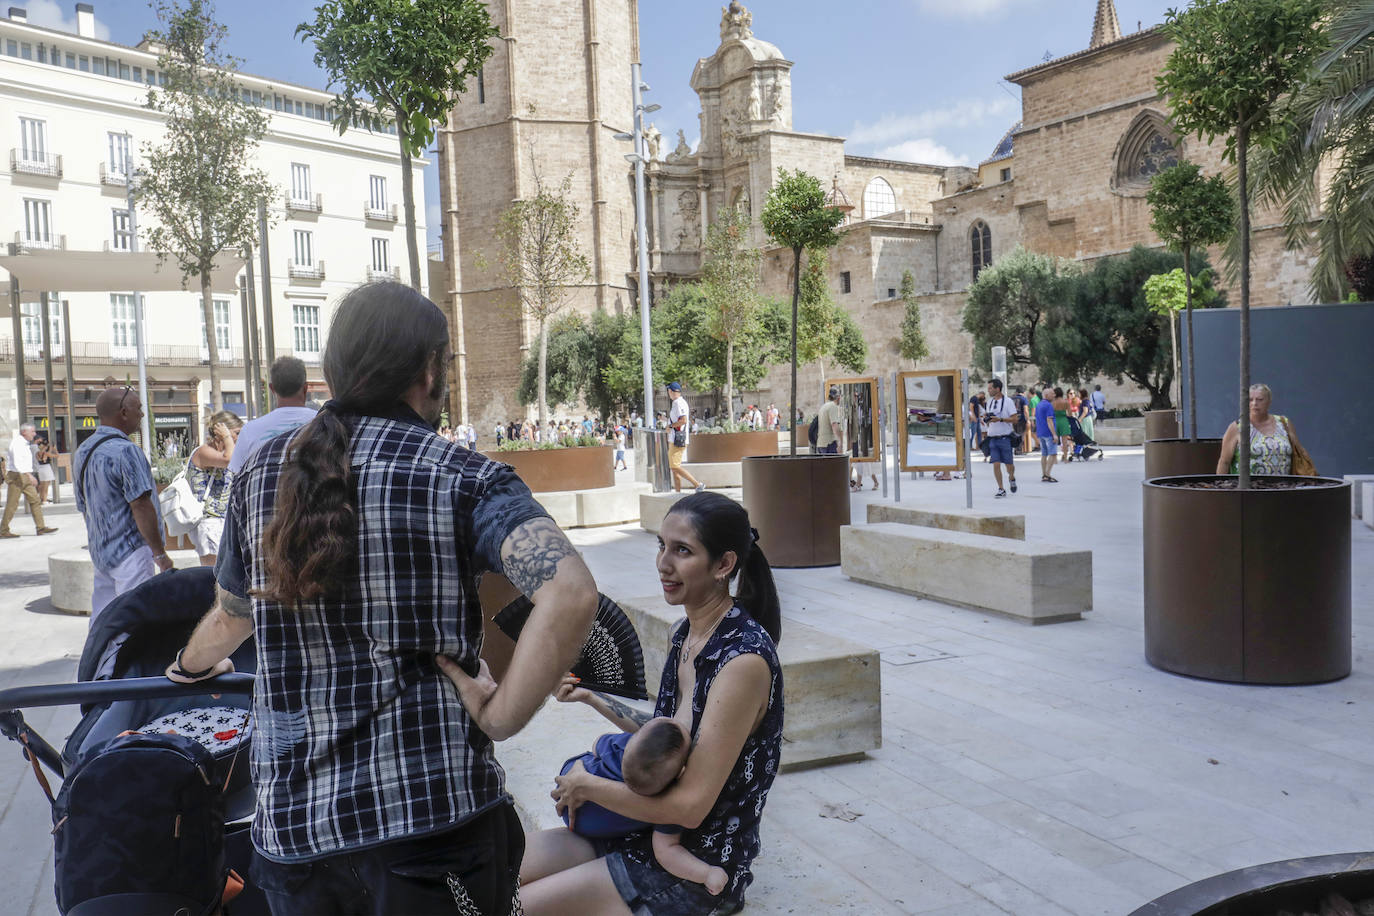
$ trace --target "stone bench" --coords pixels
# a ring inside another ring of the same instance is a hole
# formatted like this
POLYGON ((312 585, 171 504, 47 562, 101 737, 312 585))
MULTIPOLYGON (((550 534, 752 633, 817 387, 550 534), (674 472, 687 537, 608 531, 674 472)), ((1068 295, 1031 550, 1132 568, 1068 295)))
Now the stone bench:
POLYGON ((1025 540, 1025 515, 991 513, 974 510, 951 510, 928 507, 881 503, 869 503, 867 509, 867 522, 871 524, 891 522, 924 527, 928 527, 1017 540, 1025 540))
POLYGON ((1363 505, 1365 491, 1374 490, 1374 475, 1345 475, 1344 480, 1351 482, 1352 518, 1369 520, 1369 514, 1365 512, 1363 505))
MULTIPOLYGON (((50 600, 55 608, 72 613, 90 614, 94 574, 94 568, 88 551, 83 548, 55 552, 47 558, 50 581, 50 600)), ((199 558, 194 550, 172 550, 167 553, 177 569, 193 568, 199 565, 199 558)))
MULTIPOLYGON (((833 636, 791 620, 784 620, 779 656, 783 667, 785 719, 781 761, 785 769, 852 758, 881 746, 881 700, 879 652, 846 638, 833 636)), ((642 645, 649 695, 656 695, 674 627, 683 617, 682 609, 666 605, 660 595, 617 601, 636 628, 642 645)))
POLYGON ((1374 529, 1374 483, 1362 487, 1362 519, 1367 527, 1374 529))
MULTIPOLYGON (((658 493, 640 493, 639 498, 639 521, 642 529, 654 534, 658 533, 663 519, 673 504, 685 496, 690 494, 691 490, 685 490, 681 492, 673 491, 658 493)), ((721 494, 730 496, 738 501, 740 496, 729 494, 721 494)))
POLYGON ((841 570, 856 581, 1039 624, 1075 620, 1092 608, 1091 551, 1071 549, 1037 541, 1022 541, 887 522, 863 526, 848 526, 841 528, 841 570), (994 570, 999 581, 990 581, 994 570))
POLYGON ((742 465, 738 460, 729 462, 686 462, 682 465, 685 470, 708 488, 716 489, 725 488, 738 488, 742 486, 742 465))
POLYGON ((535 499, 561 528, 595 527, 633 522, 639 519, 639 496, 650 491, 649 485, 637 483, 631 485, 582 490, 533 493, 535 499))
POLYGON ((1101 446, 1139 446, 1145 444, 1145 430, 1141 427, 1104 427, 1099 424, 1094 426, 1093 439, 1101 446))

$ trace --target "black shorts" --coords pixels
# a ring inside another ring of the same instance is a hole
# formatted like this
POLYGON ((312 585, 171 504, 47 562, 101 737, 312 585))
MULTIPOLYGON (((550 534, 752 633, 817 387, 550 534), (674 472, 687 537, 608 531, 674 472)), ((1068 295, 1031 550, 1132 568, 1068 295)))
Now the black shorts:
POLYGON ((719 916, 740 912, 744 903, 732 901, 722 896, 712 896, 703 885, 673 876, 656 863, 642 864, 622 853, 612 851, 605 856, 605 861, 616 888, 634 916, 719 916))

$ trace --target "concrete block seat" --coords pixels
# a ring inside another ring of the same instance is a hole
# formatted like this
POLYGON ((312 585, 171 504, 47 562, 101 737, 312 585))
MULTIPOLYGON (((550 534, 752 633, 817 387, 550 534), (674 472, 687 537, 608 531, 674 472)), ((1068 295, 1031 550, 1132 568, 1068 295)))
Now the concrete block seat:
MULTIPOLYGON (((782 752, 783 768, 849 759, 881 747, 881 698, 879 653, 870 647, 785 619, 779 653, 783 668, 785 717, 782 752)), ((648 692, 655 697, 675 625, 684 618, 681 609, 666 605, 660 595, 617 601, 636 628, 643 648, 648 692)))
POLYGON ((1370 517, 1363 509, 1365 492, 1374 491, 1374 475, 1345 475, 1344 479, 1351 482, 1352 517, 1358 519, 1362 518, 1368 522, 1370 517))
MULTIPOLYGON (((94 570, 88 550, 83 547, 54 553, 48 557, 48 565, 50 581, 50 600, 54 607, 63 611, 90 615, 94 570)), ((171 550, 168 554, 176 568, 192 568, 199 565, 199 558, 194 550, 171 550)))
MULTIPOLYGON (((642 529, 657 535, 664 518, 673 504, 690 493, 690 489, 679 492, 673 491, 657 493, 640 493, 639 498, 639 521, 642 529)), ((740 497, 739 492, 722 494, 739 501, 740 497)))
POLYGON ((1101 446, 1139 446, 1145 443, 1145 432, 1144 428, 1128 427, 1105 427, 1099 424, 1094 427, 1093 439, 1101 446))
POLYGON ((742 486, 742 467, 740 461, 728 461, 726 462, 686 462, 682 465, 685 470, 708 488, 737 488, 742 486))
POLYGON ((1024 541, 888 522, 841 528, 841 569, 848 577, 863 583, 1040 624, 1074 620, 1092 609, 1091 551, 1071 549, 1039 541, 1024 541), (992 582, 988 572, 996 570, 998 581, 992 582))
POLYGON ((1374 484, 1362 486, 1362 519, 1367 527, 1374 529, 1374 484))
POLYGON ((635 483, 621 486, 579 490, 539 492, 533 494, 536 501, 548 511, 554 522, 563 528, 595 527, 637 521, 639 517, 639 495, 652 491, 649 484, 635 483))
POLYGON ((1025 515, 984 512, 975 510, 961 509, 953 510, 928 507, 881 503, 869 503, 867 509, 867 520, 869 524, 884 523, 897 523, 1019 540, 1025 540, 1025 515))

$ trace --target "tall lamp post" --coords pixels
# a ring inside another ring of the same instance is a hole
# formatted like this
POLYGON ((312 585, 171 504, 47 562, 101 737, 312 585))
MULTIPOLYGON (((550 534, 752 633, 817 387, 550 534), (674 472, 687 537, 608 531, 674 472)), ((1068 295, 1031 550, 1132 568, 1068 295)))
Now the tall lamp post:
MULTIPOLYGON (((147 408, 148 400, 143 298, 141 292, 133 291, 133 299, 139 399, 144 408, 140 431, 145 455, 152 461, 153 447, 147 408)), ((131 155, 132 135, 125 133, 124 164, 127 193, 129 251, 135 254, 138 250, 138 242, 135 201, 136 191, 135 183, 136 178, 131 155)))
POLYGON ((639 279, 638 292, 643 360, 644 422, 646 428, 652 428, 654 413, 653 406, 654 390, 652 380, 650 337, 650 301, 644 168, 648 158, 643 129, 643 115, 661 109, 658 104, 644 105, 641 93, 651 88, 641 81, 641 63, 632 63, 632 90, 634 110, 632 134, 615 134, 616 139, 633 141, 634 152, 625 155, 626 160, 634 164, 635 174, 637 250, 639 279))

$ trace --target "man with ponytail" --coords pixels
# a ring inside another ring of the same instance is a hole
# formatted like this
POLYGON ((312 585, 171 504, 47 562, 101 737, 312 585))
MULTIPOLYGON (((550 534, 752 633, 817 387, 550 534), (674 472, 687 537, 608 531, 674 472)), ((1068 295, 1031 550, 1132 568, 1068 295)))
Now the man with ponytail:
POLYGON ((205 679, 233 669, 226 656, 253 634, 258 665, 251 764, 258 804, 251 833, 258 854, 252 872, 276 913, 512 913, 524 840, 491 745, 521 729, 573 663, 595 614, 597 589, 580 557, 511 469, 436 436, 450 357, 448 323, 436 305, 402 284, 381 283, 360 286, 344 296, 334 315, 322 366, 333 397, 307 425, 266 440, 234 480, 216 572, 218 600, 166 673, 178 683, 205 679), (476 579, 487 570, 502 573, 533 601, 533 611, 499 687, 479 658, 483 624, 476 579), (450 661, 465 673, 461 696, 439 666, 450 661))

